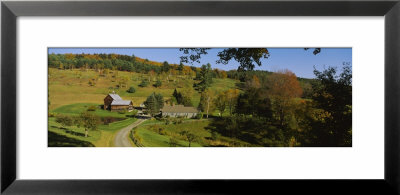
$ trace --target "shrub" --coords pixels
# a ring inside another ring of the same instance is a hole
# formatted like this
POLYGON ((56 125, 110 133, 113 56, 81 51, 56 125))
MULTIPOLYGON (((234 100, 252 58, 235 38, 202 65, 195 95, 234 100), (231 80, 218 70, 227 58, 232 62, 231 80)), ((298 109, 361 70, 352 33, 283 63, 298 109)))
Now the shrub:
POLYGON ((219 134, 217 132, 213 131, 211 133, 211 139, 215 141, 216 140, 219 138, 219 134))
POLYGON ((152 125, 150 126, 150 130, 152 130, 154 132, 159 133, 162 128, 157 124, 152 125))
POLYGON ((232 147, 240 147, 241 146, 240 142, 236 141, 237 140, 233 140, 229 142, 229 145, 232 147))
POLYGON ((129 115, 125 115, 128 117, 129 117, 133 118, 137 115, 138 111, 134 109, 134 110, 131 111, 129 115))
POLYGON ((90 79, 88 83, 90 87, 91 86, 96 86, 96 79, 92 78, 94 79, 90 79))
POLYGON ((158 130, 158 133, 161 135, 165 135, 165 130, 164 129, 160 127, 158 130))
POLYGON ((97 106, 93 105, 91 106, 89 106, 87 110, 88 111, 95 111, 97 108, 97 106))
POLYGON ((102 117, 101 120, 102 121, 104 125, 109 125, 107 124, 112 123, 118 121, 124 120, 124 118, 119 118, 108 116, 104 117, 102 117))
POLYGON ((135 93, 136 90, 135 89, 132 85, 127 91, 129 93, 135 93))
POLYGON ((172 123, 170 122, 172 122, 170 118, 165 118, 165 125, 168 125, 172 123))
POLYGON ((198 113, 195 117, 197 119, 202 119, 203 117, 203 113, 202 112, 198 113))
POLYGON ((176 147, 178 144, 178 140, 174 137, 170 137, 169 142, 169 146, 172 147, 176 147))
POLYGON ((132 129, 130 132, 130 137, 134 143, 135 145, 140 146, 144 146, 141 144, 142 140, 140 136, 138 136, 137 131, 134 130, 136 129, 132 129))
POLYGON ((142 87, 147 87, 149 85, 149 81, 147 79, 143 79, 145 80, 141 80, 143 81, 137 86, 142 87))
POLYGON ((69 116, 63 115, 57 115, 56 118, 56 122, 61 124, 64 127, 68 126, 72 126, 73 124, 73 118, 69 116))
POLYGON ((121 109, 123 110, 119 110, 118 113, 120 114, 124 114, 128 111, 125 109, 121 109))
POLYGON ((162 83, 160 80, 157 80, 155 84, 152 86, 157 87, 161 87, 162 83))
POLYGON ((183 118, 178 118, 176 122, 176 124, 180 124, 183 123, 183 118))

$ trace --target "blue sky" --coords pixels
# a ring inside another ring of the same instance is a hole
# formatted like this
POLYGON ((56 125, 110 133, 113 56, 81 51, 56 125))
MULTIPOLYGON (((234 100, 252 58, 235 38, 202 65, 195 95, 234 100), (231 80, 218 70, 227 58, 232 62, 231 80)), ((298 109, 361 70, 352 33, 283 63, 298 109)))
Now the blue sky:
MULTIPOLYGON (((261 70, 276 71, 286 69, 290 70, 300 77, 309 78, 314 78, 313 69, 313 65, 319 70, 323 70, 324 68, 329 66, 336 67, 340 70, 344 61, 352 63, 352 48, 322 48, 321 53, 314 55, 312 54, 313 49, 306 51, 302 48, 268 48, 271 57, 262 60, 262 66, 256 66, 255 70, 261 70)), ((49 48, 49 53, 61 54, 70 53, 91 53, 112 53, 128 55, 134 54, 136 56, 142 58, 161 62, 166 61, 177 64, 181 61, 179 57, 184 54, 177 48, 49 48)), ((233 60, 226 65, 216 63, 217 58, 217 53, 223 50, 223 48, 213 48, 207 52, 209 53, 200 59, 201 63, 195 63, 192 65, 200 67, 203 64, 211 63, 212 68, 227 70, 237 69, 239 63, 233 60)))

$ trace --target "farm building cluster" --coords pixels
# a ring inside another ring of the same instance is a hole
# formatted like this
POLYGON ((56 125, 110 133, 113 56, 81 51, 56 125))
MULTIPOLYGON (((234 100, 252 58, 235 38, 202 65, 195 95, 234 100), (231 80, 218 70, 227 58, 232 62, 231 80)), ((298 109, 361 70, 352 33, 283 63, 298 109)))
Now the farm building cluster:
MULTIPOLYGON (((130 112, 134 109, 137 109, 139 115, 146 115, 146 109, 144 104, 143 103, 138 107, 133 107, 133 104, 131 100, 123 100, 118 94, 112 93, 107 95, 104 99, 104 109, 106 110, 115 111, 126 110, 130 112)), ((174 117, 193 118, 197 116, 199 112, 197 108, 193 107, 187 107, 183 105, 164 105, 164 106, 160 111, 162 117, 174 117)))

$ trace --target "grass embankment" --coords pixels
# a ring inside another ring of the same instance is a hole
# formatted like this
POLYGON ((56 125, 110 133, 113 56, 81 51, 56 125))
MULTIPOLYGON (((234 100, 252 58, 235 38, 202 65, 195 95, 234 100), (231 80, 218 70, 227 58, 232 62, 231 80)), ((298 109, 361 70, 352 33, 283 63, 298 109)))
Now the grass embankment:
MULTIPOLYGON (((188 147, 189 143, 184 135, 180 135, 182 131, 187 131, 192 134, 197 138, 191 143, 191 147, 212 146, 231 146, 231 142, 237 142, 239 141, 230 138, 219 135, 212 135, 210 131, 206 129, 211 120, 204 120, 190 119, 178 124, 170 124, 166 125, 165 123, 158 121, 152 121, 141 125, 132 131, 136 131, 136 135, 142 145, 148 147, 166 147, 171 146, 171 138, 175 138, 177 140, 176 147, 188 147), (163 131, 159 132, 160 127, 163 131)), ((242 142, 243 145, 248 143, 242 142)))
MULTIPOLYGON (((97 130, 91 131, 89 133, 89 137, 84 137, 84 128, 79 128, 75 126, 66 127, 62 127, 59 123, 56 122, 54 117, 49 117, 49 130, 51 133, 51 137, 49 133, 49 146, 57 146, 57 142, 61 146, 83 146, 89 145, 99 147, 108 147, 113 146, 114 137, 117 131, 131 124, 137 120, 136 118, 132 118, 131 114, 128 112, 124 113, 112 112, 105 110, 99 109, 90 112, 100 117, 111 117, 118 118, 119 121, 114 122, 107 124, 103 124, 99 125, 97 130), (65 143, 60 142, 61 138, 58 138, 55 136, 64 136, 70 139, 77 140, 71 144, 67 142, 72 140, 65 139, 65 143), (54 137, 58 141, 51 143, 54 137), (89 142, 85 145, 78 142, 89 142)), ((76 104, 66 105, 53 110, 52 113, 59 114, 74 116, 78 116, 82 112, 86 111, 89 107, 93 105, 98 106, 98 104, 88 103, 78 103, 76 104)))
POLYGON ((100 117, 107 117, 124 118, 128 117, 132 114, 130 112, 122 113, 116 112, 112 112, 108 110, 104 110, 99 107, 103 105, 91 103, 75 103, 77 104, 73 104, 62 106, 51 111, 51 112, 56 113, 66 114, 73 115, 78 115, 83 112, 87 111, 88 108, 92 106, 96 106, 97 109, 95 111, 91 111, 91 113, 96 115, 100 117))

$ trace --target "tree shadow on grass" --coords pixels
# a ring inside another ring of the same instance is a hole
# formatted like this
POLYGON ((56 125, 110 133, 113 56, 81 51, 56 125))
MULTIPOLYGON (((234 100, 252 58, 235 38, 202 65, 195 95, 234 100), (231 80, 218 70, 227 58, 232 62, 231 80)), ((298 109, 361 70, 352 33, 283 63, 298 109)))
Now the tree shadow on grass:
POLYGON ((93 147, 95 146, 91 143, 87 141, 84 141, 72 138, 62 135, 58 134, 54 132, 48 131, 48 147, 93 147))
POLYGON ((77 136, 81 136, 83 137, 86 135, 83 133, 77 132, 70 130, 66 130, 65 132, 69 134, 77 136))
POLYGON ((68 129, 64 127, 51 126, 51 127, 60 129, 66 131, 64 132, 72 135, 79 136, 80 136, 84 137, 85 135, 84 133, 76 132, 68 129))

